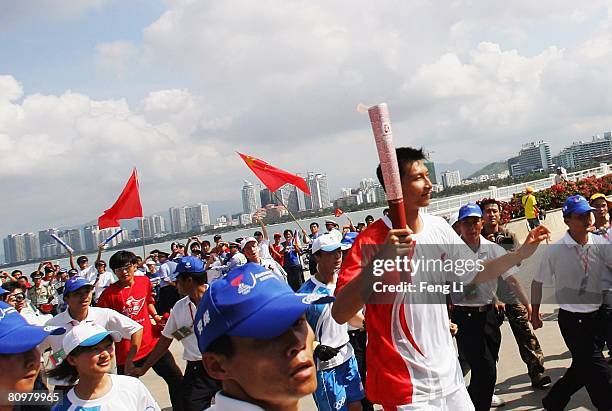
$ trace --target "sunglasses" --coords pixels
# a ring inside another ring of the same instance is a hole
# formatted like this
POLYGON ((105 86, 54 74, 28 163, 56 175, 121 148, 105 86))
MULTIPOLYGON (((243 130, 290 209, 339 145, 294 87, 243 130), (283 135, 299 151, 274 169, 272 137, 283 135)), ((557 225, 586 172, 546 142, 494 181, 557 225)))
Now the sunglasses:
POLYGON ((20 302, 24 300, 25 300, 25 294, 23 293, 18 293, 16 294, 12 294, 7 297, 11 300, 13 300, 16 302, 20 302))

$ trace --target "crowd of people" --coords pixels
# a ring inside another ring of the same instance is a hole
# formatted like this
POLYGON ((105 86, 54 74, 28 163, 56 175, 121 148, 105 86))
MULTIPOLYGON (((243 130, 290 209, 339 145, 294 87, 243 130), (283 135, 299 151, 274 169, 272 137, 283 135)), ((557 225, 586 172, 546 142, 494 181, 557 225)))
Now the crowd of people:
MULTIPOLYGON (((611 204, 601 192, 588 199, 578 195, 568 197, 561 213, 568 228, 562 239, 546 249, 531 286, 531 301, 519 281, 521 263, 532 257, 539 243, 549 240, 550 232, 537 218, 537 202, 528 189, 523 201, 531 231, 523 240, 501 224, 500 205, 494 198, 464 205, 448 221, 419 211, 428 205, 432 187, 421 149, 401 148, 397 150, 408 227, 394 230, 387 209, 380 220, 368 215, 364 222, 340 226, 335 219, 325 220, 325 231, 314 221, 308 231, 287 229, 270 237, 262 217, 257 219, 260 228, 250 237, 227 240, 217 234, 211 242, 194 237, 141 257, 129 251, 117 251, 106 261, 102 259, 103 243, 92 266, 86 257, 70 258, 70 268, 44 261, 28 278, 21 271, 3 272, 0 297, 0 393, 47 393, 37 397, 0 398, 0 409, 107 410, 157 410, 161 408, 139 378, 151 369, 166 382, 173 410, 296 410, 300 399, 311 394, 319 410, 373 410, 376 403, 389 410, 486 410, 504 403, 495 393, 502 323, 507 318, 533 389, 550 389, 542 401, 546 410, 564 410, 573 394, 585 385, 596 409, 612 410, 610 358, 604 355, 604 345, 612 346, 612 265, 610 216, 611 204), (542 348, 534 331, 543 326, 540 311, 543 283, 555 286, 559 308, 558 324, 573 361, 563 377, 554 383, 546 372, 542 348), (407 269, 409 284, 452 285, 453 293, 394 291, 407 276, 401 269, 389 269, 382 278, 372 270, 377 260, 404 257, 414 260, 422 258, 445 263, 418 270, 407 269), (169 348, 175 339, 182 345, 184 367, 179 367, 169 348), (473 269, 446 270, 446 262, 480 261, 473 269), (385 292, 375 291, 382 280, 385 292), (470 372, 469 386, 463 379, 470 372)), ((380 166, 376 173, 384 187, 380 166)))

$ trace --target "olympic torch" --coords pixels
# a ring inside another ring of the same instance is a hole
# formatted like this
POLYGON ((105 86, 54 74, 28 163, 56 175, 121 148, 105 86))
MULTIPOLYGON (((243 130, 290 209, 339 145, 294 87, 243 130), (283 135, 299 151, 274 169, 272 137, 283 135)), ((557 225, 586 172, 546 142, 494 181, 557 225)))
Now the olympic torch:
POLYGON ((406 220, 403 200, 403 196, 395 147, 393 141, 388 107, 386 103, 382 103, 368 108, 368 112, 374 136, 379 157, 392 224, 394 229, 402 229, 406 228, 406 220))

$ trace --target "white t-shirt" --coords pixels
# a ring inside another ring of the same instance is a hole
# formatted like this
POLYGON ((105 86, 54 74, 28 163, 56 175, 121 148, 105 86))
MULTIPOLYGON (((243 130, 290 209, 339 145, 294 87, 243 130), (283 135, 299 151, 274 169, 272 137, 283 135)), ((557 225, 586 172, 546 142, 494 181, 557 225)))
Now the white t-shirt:
POLYGON ((254 404, 239 400, 228 397, 222 394, 222 392, 218 392, 215 396, 213 405, 206 410, 213 411, 264 411, 264 409, 254 404))
POLYGON ((259 250, 259 254, 260 258, 265 259, 273 259, 269 250, 270 240, 265 239, 258 243, 259 250))
MULTIPOLYGON (((133 320, 114 310, 100 307, 89 307, 87 316, 83 322, 89 323, 93 323, 102 327, 109 331, 115 331, 120 333, 123 339, 130 339, 132 334, 142 329, 142 326, 133 320)), ((44 340, 39 346, 41 352, 45 351, 48 347, 52 350, 46 369, 54 368, 62 357, 62 344, 64 335, 51 335, 44 340)), ((48 320, 45 325, 50 326, 57 326, 65 328, 67 332, 80 323, 71 317, 67 308, 67 310, 48 320)), ((71 385, 66 381, 49 378, 50 383, 54 385, 71 385)))
POLYGON ((567 311, 578 313, 588 313, 598 310, 602 302, 602 281, 608 278, 612 264, 612 258, 607 241, 601 237, 589 233, 587 244, 580 246, 567 231, 563 238, 547 248, 540 266, 534 277, 535 281, 548 285, 554 284, 556 291, 556 296, 559 307, 567 311))
POLYGON ((72 388, 64 397, 61 405, 57 405, 52 408, 52 411, 83 411, 87 410, 98 411, 112 411, 116 410, 129 411, 159 411, 161 410, 151 394, 142 382, 136 378, 122 375, 109 374, 112 384, 110 391, 101 397, 93 400, 81 400, 72 388))
POLYGON ((197 339, 193 331, 193 325, 197 308, 187 295, 175 303, 171 310, 170 315, 164 328, 161 333, 165 337, 171 339, 175 338, 183 344, 183 358, 187 361, 200 361, 202 358, 198 346, 197 339))
POLYGON ((92 283, 95 281, 98 272, 95 266, 91 265, 82 270, 79 268, 77 268, 78 272, 77 276, 84 278, 88 281, 92 283))
MULTIPOLYGON (((497 278, 488 281, 475 284, 470 284, 464 285, 462 292, 452 294, 453 305, 475 307, 491 304, 494 301, 497 290, 498 282, 497 278)), ((485 260, 489 260, 497 258, 506 254, 506 250, 501 246, 486 239, 480 235, 480 245, 477 251, 478 259, 485 260)), ((500 276, 504 280, 518 272, 517 267, 513 267, 500 276)))
POLYGON ((105 271, 104 273, 100 274, 97 281, 94 286, 94 301, 97 302, 103 291, 109 286, 118 280, 114 273, 109 271, 105 271))

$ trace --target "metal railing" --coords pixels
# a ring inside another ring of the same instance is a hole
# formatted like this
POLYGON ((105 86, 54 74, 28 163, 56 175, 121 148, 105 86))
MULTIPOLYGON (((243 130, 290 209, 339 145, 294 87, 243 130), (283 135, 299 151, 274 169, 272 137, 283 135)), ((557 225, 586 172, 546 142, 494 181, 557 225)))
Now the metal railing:
MULTIPOLYGON (((494 198, 500 200, 508 200, 512 198, 514 194, 524 192, 527 186, 532 186, 536 192, 551 187, 554 183, 554 173, 546 178, 503 187, 490 187, 489 189, 465 194, 441 198, 433 199, 428 207, 424 208, 425 212, 430 214, 443 216, 450 215, 469 202, 474 202, 486 198, 494 198)), ((603 163, 598 167, 574 172, 567 175, 568 181, 576 181, 589 176, 593 176, 600 177, 612 172, 612 167, 607 164, 603 163)))

